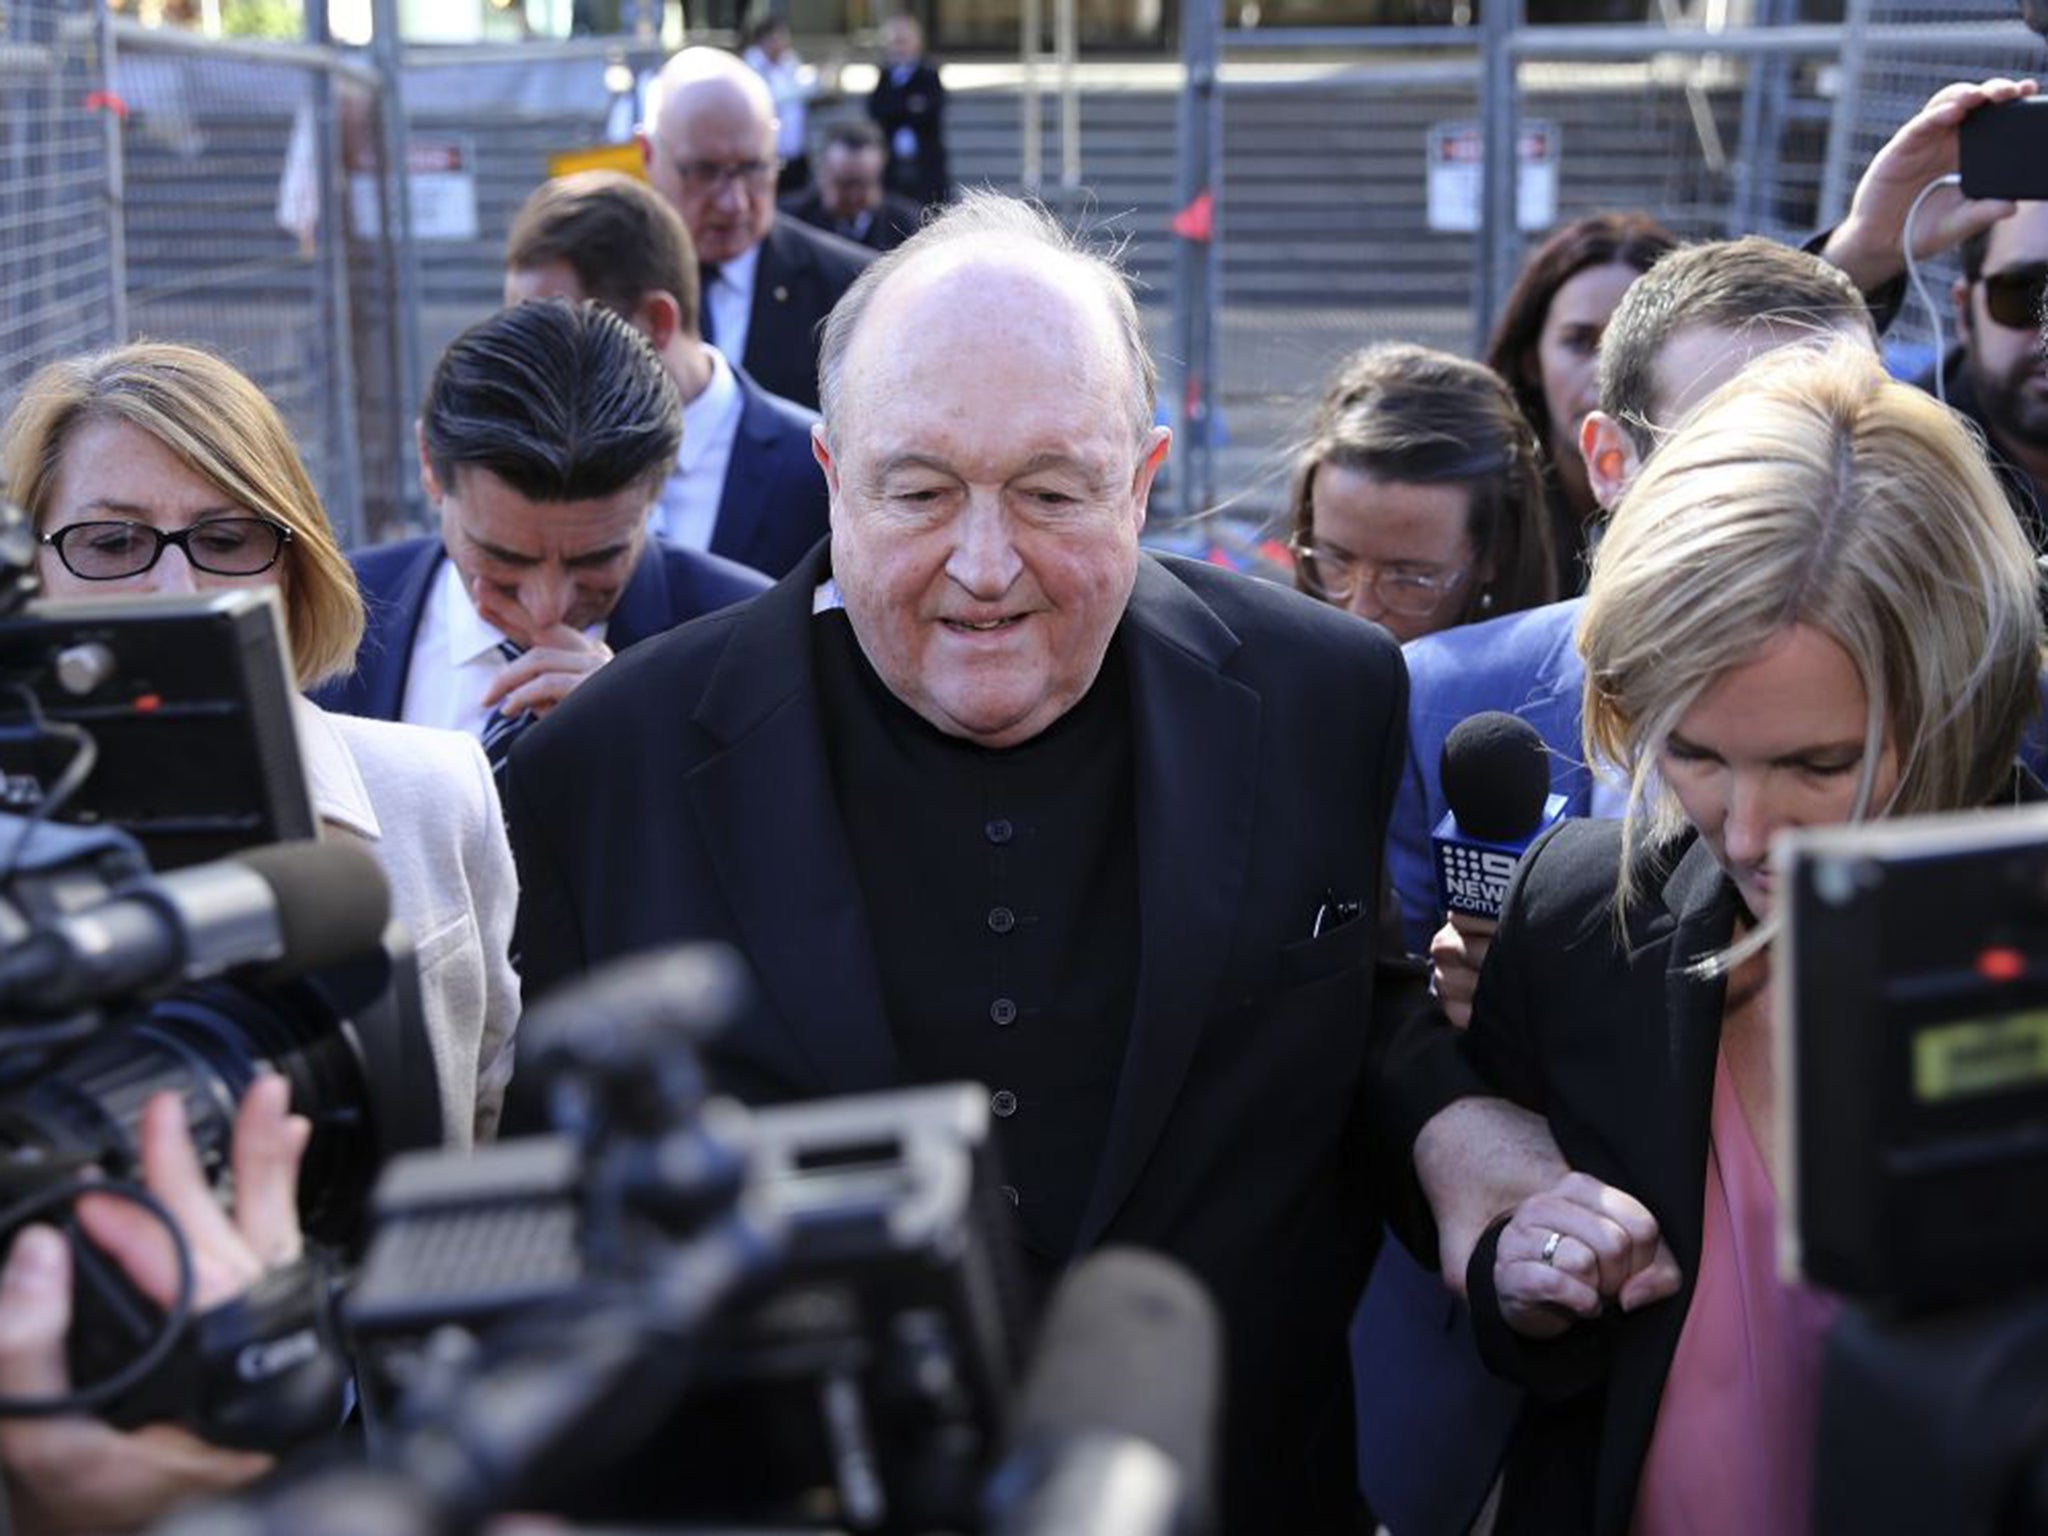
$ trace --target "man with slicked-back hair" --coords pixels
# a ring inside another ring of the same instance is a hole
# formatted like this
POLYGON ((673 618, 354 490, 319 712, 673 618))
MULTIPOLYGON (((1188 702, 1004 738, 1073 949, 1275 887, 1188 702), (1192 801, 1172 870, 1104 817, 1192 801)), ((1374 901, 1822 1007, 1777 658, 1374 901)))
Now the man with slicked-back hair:
POLYGON ((646 534, 647 513, 676 460, 681 421, 674 387, 653 351, 631 326, 601 305, 540 301, 505 310, 462 333, 443 355, 429 384, 418 427, 422 483, 441 520, 440 534, 360 551, 353 556, 369 620, 354 673, 320 691, 319 703, 342 712, 474 732, 497 766, 515 733, 550 711, 617 653, 654 634, 754 594, 768 584, 760 574, 727 559, 666 544, 646 534))

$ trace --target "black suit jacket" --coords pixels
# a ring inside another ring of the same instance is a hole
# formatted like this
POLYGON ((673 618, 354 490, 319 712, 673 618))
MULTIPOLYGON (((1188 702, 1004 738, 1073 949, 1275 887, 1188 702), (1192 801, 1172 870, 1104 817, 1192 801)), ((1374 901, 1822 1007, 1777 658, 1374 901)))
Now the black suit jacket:
MULTIPOLYGON (((401 721, 410 656, 432 584, 447 557, 440 537, 426 536, 355 551, 350 556, 364 598, 367 624, 354 671, 317 689, 311 697, 324 708, 347 714, 401 721)), ((684 549, 650 538, 607 623, 606 642, 617 653, 683 622, 753 595, 769 585, 759 572, 719 557, 684 549)))
POLYGON ((857 237, 842 229, 835 214, 826 207, 820 189, 814 188, 781 201, 782 212, 811 226, 856 242, 879 253, 893 249, 917 230, 920 224, 922 211, 918 205, 893 192, 884 191, 882 204, 875 209, 866 230, 857 237))
POLYGON ((889 63, 882 61, 878 80, 869 97, 868 112, 890 142, 885 178, 888 187, 922 206, 944 201, 949 194, 950 178, 944 128, 945 92, 938 67, 923 59, 912 70, 902 86, 895 84, 889 63), (897 154, 895 136, 899 128, 908 128, 915 137, 915 152, 907 156, 897 154))
MULTIPOLYGON (((1379 1238, 1361 1090, 1393 989, 1412 1002, 1413 975, 1374 968, 1380 850, 1403 742, 1405 677, 1397 651, 1378 629, 1285 590, 1196 563, 1144 557, 1123 629, 1133 715, 1140 884, 1138 931, 1101 938, 1138 947, 1138 998, 1101 1166, 1085 1202, 1080 1247, 1114 1240, 1164 1249, 1189 1265, 1217 1294, 1229 1324, 1225 1504, 1236 1533, 1349 1531, 1355 1500, 1345 1326, 1379 1238), (1317 911, 1332 896, 1358 914, 1312 938, 1317 911)), ((521 877, 520 945, 530 999, 608 959, 685 939, 724 939, 750 959, 766 1006, 708 1052, 720 1084, 750 1100, 771 1100, 882 1089, 903 1081, 824 744, 811 658, 812 596, 829 556, 823 548, 761 601, 688 626, 621 658, 521 740, 510 757, 506 800, 521 877)))
POLYGON ((734 370, 743 405, 731 449, 709 548, 712 553, 778 578, 787 573, 827 533, 829 518, 827 486, 812 449, 811 428, 818 420, 816 413, 763 390, 740 369, 734 370))
POLYGON ((1570 1166, 1632 1194, 1652 1211, 1685 1278, 1679 1295, 1626 1317, 1617 1313, 1546 1343, 1531 1342, 1506 1327, 1491 1283, 1499 1226, 1478 1246, 1467 1272, 1475 1332, 1489 1365, 1532 1389, 1509 1454, 1498 1531, 1624 1533, 1698 1270, 1712 1095, 1726 983, 1689 975, 1689 967, 1730 944, 1739 903, 1709 848, 1690 832, 1666 850, 1618 938, 1611 913, 1621 854, 1619 822, 1570 820, 1531 849, 1511 889, 1460 1049, 1485 1085, 1544 1114, 1570 1166))
POLYGON ((759 245, 746 348, 740 365, 765 390, 813 410, 819 405, 818 376, 819 329, 828 313, 876 253, 794 219, 778 218, 759 245))

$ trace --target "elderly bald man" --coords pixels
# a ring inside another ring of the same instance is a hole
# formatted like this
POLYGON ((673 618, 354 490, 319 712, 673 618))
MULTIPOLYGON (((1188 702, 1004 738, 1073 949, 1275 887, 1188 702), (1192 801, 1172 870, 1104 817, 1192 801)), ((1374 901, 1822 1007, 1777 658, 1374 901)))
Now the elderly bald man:
POLYGON ((984 1083, 1021 1242, 1038 1282, 1100 1243, 1134 1243, 1175 1255, 1212 1288, 1228 1326, 1224 1502, 1230 1532, 1350 1533, 1357 1517, 1344 1327, 1379 1239, 1363 1092, 1388 1019, 1418 996, 1419 978, 1375 963, 1381 844, 1404 745, 1405 679, 1398 653, 1383 631, 1272 584, 1140 551, 1139 532, 1170 434, 1154 425, 1155 375, 1123 277, 1026 204, 974 193, 869 269, 827 323, 817 452, 831 495, 831 540, 762 598, 623 657, 514 749, 506 794, 523 889, 519 928, 530 995, 620 955, 692 938, 730 942, 752 962, 762 1007, 707 1049, 720 1086, 756 1102, 964 1079, 984 1083))
POLYGON ((760 76, 736 57, 711 47, 684 49, 669 60, 655 83, 649 119, 638 136, 648 180, 682 216, 696 249, 701 270, 703 336, 770 393, 817 408, 818 328, 874 253, 861 246, 794 220, 776 218, 777 126, 772 98, 760 76))

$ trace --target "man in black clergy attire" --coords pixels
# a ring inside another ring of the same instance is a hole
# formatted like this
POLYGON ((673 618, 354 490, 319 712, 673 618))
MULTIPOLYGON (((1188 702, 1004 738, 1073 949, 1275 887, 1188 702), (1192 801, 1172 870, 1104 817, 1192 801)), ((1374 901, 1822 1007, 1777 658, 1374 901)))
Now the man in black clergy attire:
POLYGON ((606 669, 514 750, 506 793, 523 888, 519 935, 530 997, 613 957, 691 938, 732 942, 751 960, 765 1006, 708 1052, 721 1086, 755 1102, 965 1078, 986 1084, 1023 1244, 1041 1281, 1081 1251, 1109 1241, 1164 1249, 1208 1282, 1228 1323, 1224 1503, 1230 1532, 1324 1533, 1358 1528, 1345 1328, 1379 1239, 1363 1088, 1393 1016, 1416 997, 1416 977, 1375 963, 1381 841, 1404 746, 1405 672, 1382 631, 1275 585, 1139 551, 1148 491, 1168 448, 1135 309, 1120 275, 1026 205, 978 193, 869 268, 827 324, 816 449, 830 488, 832 539, 760 600, 643 646, 606 669))

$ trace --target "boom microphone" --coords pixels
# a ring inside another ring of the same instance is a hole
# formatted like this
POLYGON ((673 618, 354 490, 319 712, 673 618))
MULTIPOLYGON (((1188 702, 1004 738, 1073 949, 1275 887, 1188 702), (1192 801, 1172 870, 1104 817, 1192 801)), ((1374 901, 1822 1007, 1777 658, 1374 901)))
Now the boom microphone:
POLYGON ((1463 720, 1446 736, 1439 775, 1449 809, 1433 832, 1440 903, 1444 912, 1497 921, 1509 882, 1523 853, 1539 834, 1564 816, 1565 797, 1549 793, 1549 752, 1537 730, 1516 715, 1489 710, 1463 720))
POLYGON ((1212 1461, 1220 1396, 1221 1328, 1215 1304, 1187 1270, 1161 1255, 1111 1247, 1080 1262, 1056 1290, 1041 1331, 1038 1353, 1024 1386, 1011 1453, 991 1482, 987 1503, 991 1536, 1193 1536, 1212 1527, 1212 1461))
POLYGON ((348 844, 297 843, 258 848, 225 860, 136 881, 103 903, 39 923, 0 959, 0 1015, 53 1016, 121 996, 211 977, 244 965, 263 965, 265 982, 288 980, 377 949, 390 914, 389 889, 373 856, 348 844))

